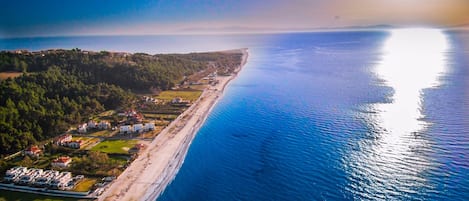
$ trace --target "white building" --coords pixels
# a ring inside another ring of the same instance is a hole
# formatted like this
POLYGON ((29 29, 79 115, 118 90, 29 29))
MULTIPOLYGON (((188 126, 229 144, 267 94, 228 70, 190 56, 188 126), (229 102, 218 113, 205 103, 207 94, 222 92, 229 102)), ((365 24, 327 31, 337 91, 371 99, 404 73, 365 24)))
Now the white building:
POLYGON ((87 127, 90 129, 95 129, 97 127, 97 123, 95 121, 91 120, 87 123, 87 127))
POLYGON ((136 124, 134 125, 133 126, 133 132, 138 133, 145 131, 143 129, 143 124, 136 124))
POLYGON ((54 167, 63 168, 68 167, 68 166, 72 161, 72 159, 70 157, 66 156, 64 157, 60 157, 52 161, 51 165, 54 167))
POLYGON ((79 125, 78 128, 78 133, 82 133, 83 134, 87 132, 87 128, 88 128, 86 123, 79 125))
POLYGON ((97 124, 97 128, 101 130, 109 129, 111 126, 109 122, 107 121, 101 121, 97 124))
POLYGON ((146 123, 144 126, 143 130, 146 131, 151 131, 155 129, 155 124, 153 123, 146 123))
POLYGON ((42 151, 38 146, 34 145, 32 146, 31 146, 25 150, 24 149, 24 154, 29 156, 32 157, 39 157, 39 156, 42 152, 42 151))
POLYGON ((120 126, 120 127, 119 129, 121 134, 125 134, 133 132, 132 127, 131 125, 123 125, 125 126, 120 126))
POLYGON ((83 144, 83 141, 81 140, 74 140, 76 141, 71 141, 67 142, 66 146, 72 148, 76 149, 80 149, 82 144, 83 144))

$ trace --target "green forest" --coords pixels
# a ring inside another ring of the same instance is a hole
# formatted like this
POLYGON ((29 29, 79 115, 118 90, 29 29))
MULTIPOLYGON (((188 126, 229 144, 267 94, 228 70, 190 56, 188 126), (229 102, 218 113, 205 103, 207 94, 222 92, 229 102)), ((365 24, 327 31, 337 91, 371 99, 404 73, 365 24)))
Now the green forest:
POLYGON ((79 49, 70 50, 48 50, 36 52, 0 52, 0 72, 23 72, 21 76, 14 78, 9 78, 0 82, 0 156, 16 152, 32 144, 60 135, 72 126, 84 121, 92 115, 106 110, 132 107, 133 102, 136 98, 136 93, 166 90, 183 81, 185 77, 201 71, 210 67, 217 67, 221 71, 230 71, 240 64, 241 58, 241 53, 202 53, 180 54, 162 54, 152 55, 141 53, 129 54, 103 51, 97 52, 83 51, 79 49))

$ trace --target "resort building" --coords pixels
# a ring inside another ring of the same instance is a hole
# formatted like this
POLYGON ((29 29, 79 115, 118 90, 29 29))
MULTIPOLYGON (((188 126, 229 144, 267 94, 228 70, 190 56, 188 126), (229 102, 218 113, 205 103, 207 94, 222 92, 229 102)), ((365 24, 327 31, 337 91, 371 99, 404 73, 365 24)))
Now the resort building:
POLYGON ((72 176, 70 172, 61 172, 58 176, 51 178, 52 179, 48 182, 48 186, 51 188, 56 189, 65 189, 68 185, 71 180, 72 180, 72 176))
POLYGON ((153 131, 155 128, 155 124, 153 123, 145 123, 143 129, 145 131, 153 131))
POLYGON ((137 124, 133 125, 133 132, 138 133, 143 132, 143 124, 137 124))
POLYGON ((72 159, 70 157, 66 156, 64 157, 60 157, 52 161, 51 165, 54 167, 61 168, 65 168, 69 166, 69 165, 72 161, 72 159))
POLYGON ((24 167, 15 167, 6 171, 4 178, 4 181, 7 182, 12 182, 19 179, 19 176, 25 174, 27 172, 28 168, 24 167))
POLYGON ((130 125, 123 125, 125 126, 120 126, 120 127, 119 129, 121 134, 125 134, 133 132, 132 126, 130 125))
POLYGON ((78 177, 73 178, 71 172, 61 172, 53 170, 45 170, 32 168, 20 167, 15 167, 6 171, 4 178, 4 182, 12 182, 17 185, 26 185, 36 187, 46 187, 52 189, 58 189, 65 190, 72 189, 75 184, 72 179, 79 180, 83 179, 82 175, 76 176, 78 177))

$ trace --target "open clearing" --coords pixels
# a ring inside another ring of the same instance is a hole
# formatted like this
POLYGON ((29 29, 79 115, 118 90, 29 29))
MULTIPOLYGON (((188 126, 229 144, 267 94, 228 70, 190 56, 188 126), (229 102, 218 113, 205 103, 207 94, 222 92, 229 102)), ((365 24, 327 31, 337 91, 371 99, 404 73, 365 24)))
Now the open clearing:
POLYGON ((108 141, 104 141, 98 144, 91 149, 93 151, 99 151, 107 153, 126 154, 127 154, 129 149, 132 148, 136 143, 137 145, 137 140, 106 140, 108 141))
POLYGON ((14 78, 22 75, 24 73, 20 72, 0 72, 0 80, 6 80, 8 78, 14 78))
POLYGON ((173 99, 177 97, 179 97, 185 100, 189 100, 192 102, 198 99, 202 93, 202 91, 196 90, 192 91, 164 91, 159 94, 156 98, 167 101, 171 101, 173 99))

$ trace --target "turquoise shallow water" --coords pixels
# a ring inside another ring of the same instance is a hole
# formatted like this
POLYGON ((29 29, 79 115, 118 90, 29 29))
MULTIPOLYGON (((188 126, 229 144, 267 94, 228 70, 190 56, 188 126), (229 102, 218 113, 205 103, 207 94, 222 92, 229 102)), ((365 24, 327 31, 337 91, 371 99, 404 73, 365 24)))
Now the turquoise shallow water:
POLYGON ((249 61, 236 80, 232 81, 221 99, 194 140, 183 165, 176 177, 158 200, 166 201, 173 200, 467 200, 469 196, 469 123, 468 118, 469 32, 444 32, 436 30, 411 30, 404 31, 313 33, 258 35, 209 36, 86 37, 16 39, 0 40, 0 49, 80 48, 97 50, 108 49, 137 52, 181 52, 248 47, 250 51, 249 61))

